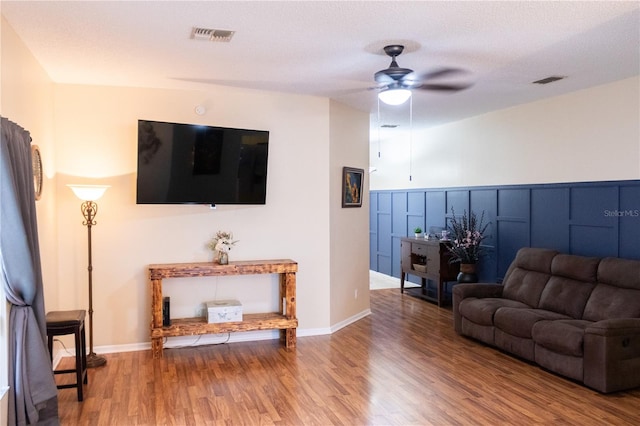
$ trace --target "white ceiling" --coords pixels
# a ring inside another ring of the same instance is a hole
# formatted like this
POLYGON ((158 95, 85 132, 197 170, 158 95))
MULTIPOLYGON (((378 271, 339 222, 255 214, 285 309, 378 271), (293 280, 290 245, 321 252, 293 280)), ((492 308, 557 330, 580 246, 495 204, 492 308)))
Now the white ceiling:
MULTIPOLYGON (((367 89, 374 85, 373 74, 389 65, 390 60, 382 51, 383 45, 399 43, 408 47, 398 59, 399 65, 422 73, 442 67, 458 67, 470 71, 464 79, 474 83, 470 89, 455 93, 417 91, 413 97, 414 126, 439 124, 606 83, 640 74, 640 1, 543 2, 539 1, 464 2, 444 1, 255 1, 80 1, 0 1, 1 13, 55 82, 62 83, 191 89, 216 84, 329 97, 371 113, 377 111, 376 92, 367 89), (237 31, 229 44, 189 39, 193 26, 237 31), (530 83, 552 75, 568 76, 564 80, 544 86, 530 83)), ((383 125, 399 119, 392 107, 382 106, 383 125)), ((394 108, 406 115, 407 106, 394 108)))

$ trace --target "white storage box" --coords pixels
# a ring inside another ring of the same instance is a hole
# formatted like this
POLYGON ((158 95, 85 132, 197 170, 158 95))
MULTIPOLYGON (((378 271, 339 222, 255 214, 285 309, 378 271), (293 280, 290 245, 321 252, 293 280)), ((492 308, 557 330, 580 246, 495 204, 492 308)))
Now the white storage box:
POLYGON ((242 306, 238 300, 218 300, 215 301, 206 302, 208 314, 208 323, 214 323, 231 322, 242 321, 243 317, 242 310, 242 306))

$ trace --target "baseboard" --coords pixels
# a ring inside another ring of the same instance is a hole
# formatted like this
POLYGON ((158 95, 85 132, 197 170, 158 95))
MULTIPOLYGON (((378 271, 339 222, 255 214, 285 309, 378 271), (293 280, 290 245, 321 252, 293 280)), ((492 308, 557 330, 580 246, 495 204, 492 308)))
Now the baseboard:
POLYGON ((75 356, 75 347, 70 350, 65 348, 63 349, 53 350, 52 363, 53 369, 55 370, 59 363, 62 359, 63 357, 68 356, 72 357, 75 356))
POLYGON ((339 330, 365 317, 371 314, 371 310, 368 308, 359 313, 336 324, 331 327, 331 333, 334 333, 339 330))
MULTIPOLYGON (((245 332, 212 334, 193 336, 183 336, 167 338, 163 346, 165 349, 180 348, 194 346, 241 342, 268 340, 280 339, 280 335, 278 330, 267 330, 265 331, 245 332)), ((336 324, 329 328, 297 329, 297 337, 306 337, 331 334, 371 314, 371 310, 367 309, 336 324)), ((151 346, 151 342, 143 342, 131 344, 102 346, 94 347, 94 351, 99 354, 128 352, 150 350, 151 346)), ((75 348, 70 348, 66 350, 54 351, 54 355, 53 364, 55 368, 63 356, 74 356, 75 352, 75 348)))

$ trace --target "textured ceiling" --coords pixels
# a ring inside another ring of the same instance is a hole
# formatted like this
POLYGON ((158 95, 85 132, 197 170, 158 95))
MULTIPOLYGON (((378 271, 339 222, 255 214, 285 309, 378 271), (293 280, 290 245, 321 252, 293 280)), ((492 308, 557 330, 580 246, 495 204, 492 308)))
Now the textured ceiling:
MULTIPOLYGON (((363 1, 346 2, 312 1, 285 2, 203 1, 82 1, 1 1, 1 13, 55 82, 63 83, 194 89, 214 84, 324 96, 373 113, 378 109, 374 90, 366 90, 374 85, 373 73, 388 66, 390 61, 381 50, 384 45, 399 42, 408 48, 398 59, 399 65, 422 73, 446 66, 467 69, 468 75, 459 77, 474 83, 471 88, 458 93, 416 92, 413 97, 414 126, 439 124, 630 77, 640 73, 640 1, 543 2, 363 1), (230 43, 216 43, 189 39, 193 26, 237 31, 230 43), (553 74, 568 78, 542 87, 530 83, 553 74)), ((406 116, 407 107, 381 107, 382 121, 392 123, 406 116)))

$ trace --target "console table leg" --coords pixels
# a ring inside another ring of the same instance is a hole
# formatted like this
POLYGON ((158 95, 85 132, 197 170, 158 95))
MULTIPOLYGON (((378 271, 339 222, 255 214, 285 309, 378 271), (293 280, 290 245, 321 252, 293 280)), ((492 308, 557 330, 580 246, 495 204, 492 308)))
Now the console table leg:
POLYGON ((295 273, 285 273, 281 275, 281 282, 280 280, 281 290, 280 288, 281 299, 284 298, 284 315, 288 318, 296 318, 296 277, 295 273))
POLYGON ((281 330, 281 332, 280 336, 286 348, 292 349, 296 347, 297 341, 296 335, 296 331, 295 327, 290 329, 285 329, 281 330))
POLYGON ((400 285, 401 293, 404 293, 404 288, 405 276, 405 272, 401 272, 401 278, 400 285))
POLYGON ((159 338, 152 338, 151 340, 151 344, 152 354, 154 359, 159 359, 163 357, 163 342, 161 337, 159 338))
POLYGON ((158 337, 154 337, 154 332, 163 326, 162 298, 163 300, 162 291, 162 279, 150 279, 152 296, 151 305, 152 310, 151 333, 151 343, 152 355, 154 359, 162 358, 163 354, 163 343, 162 336, 158 337))
MULTIPOLYGON (((295 273, 283 273, 280 278, 281 312, 289 319, 294 319, 296 316, 296 277, 295 273)), ((296 348, 296 328, 289 328, 280 331, 280 339, 284 344, 286 348, 296 348)))

